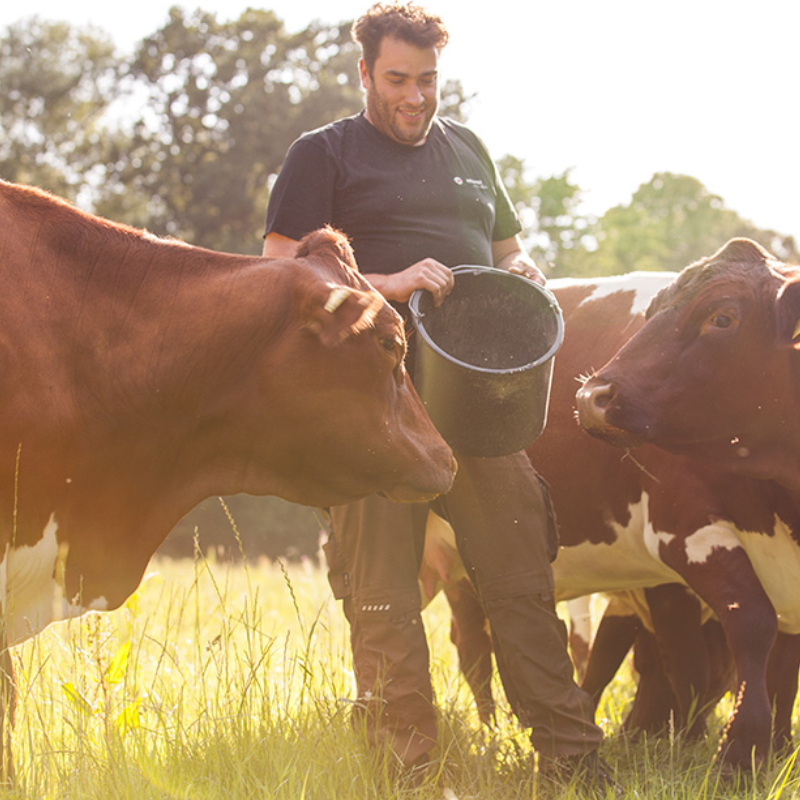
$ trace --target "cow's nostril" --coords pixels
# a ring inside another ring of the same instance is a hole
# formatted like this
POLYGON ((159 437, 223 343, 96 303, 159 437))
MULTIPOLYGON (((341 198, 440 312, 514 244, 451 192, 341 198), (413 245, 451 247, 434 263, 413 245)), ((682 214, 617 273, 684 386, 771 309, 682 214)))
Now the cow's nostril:
POLYGON ((582 388, 581 392, 583 401, 587 404, 599 410, 605 410, 611 403, 616 395, 616 391, 613 385, 608 383, 590 383, 582 388))
POLYGON ((594 405, 599 408, 606 409, 610 405, 616 394, 614 387, 610 384, 607 384, 595 387, 591 398, 594 405))
POLYGON ((616 389, 613 384, 592 379, 584 384, 577 394, 578 417, 581 425, 588 430, 606 426, 606 413, 616 397, 616 389))

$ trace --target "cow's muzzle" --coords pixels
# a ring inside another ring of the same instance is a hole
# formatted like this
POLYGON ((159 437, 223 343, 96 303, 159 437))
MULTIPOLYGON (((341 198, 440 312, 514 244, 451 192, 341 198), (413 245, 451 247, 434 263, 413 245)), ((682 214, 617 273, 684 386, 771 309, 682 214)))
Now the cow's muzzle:
POLYGON ((584 429, 592 435, 616 446, 625 447, 634 447, 644 443, 645 439, 642 435, 613 423, 610 418, 610 413, 616 404, 618 391, 615 384, 598 377, 593 377, 586 381, 576 395, 579 422, 584 429))

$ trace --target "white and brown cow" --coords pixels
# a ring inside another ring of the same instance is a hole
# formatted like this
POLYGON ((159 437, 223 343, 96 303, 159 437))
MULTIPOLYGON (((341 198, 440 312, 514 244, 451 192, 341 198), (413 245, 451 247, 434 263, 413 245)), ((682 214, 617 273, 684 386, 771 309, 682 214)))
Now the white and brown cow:
POLYGON ((119 606, 136 588, 152 554, 178 520, 205 497, 235 493, 272 494, 310 505, 340 504, 380 490, 397 500, 423 500, 448 490, 454 474, 453 454, 434 428, 404 373, 405 338, 400 317, 358 273, 347 239, 329 229, 309 235, 293 259, 272 260, 212 252, 99 219, 41 191, 0 181, 0 375, 0 578, 3 662, 8 663, 7 646, 23 641, 58 617, 119 606))
MULTIPOLYGON (((648 727, 663 721, 669 710, 676 710, 678 723, 690 725, 695 734, 703 729, 703 716, 694 714, 696 705, 712 702, 727 688, 728 662, 718 637, 703 623, 701 597, 716 612, 714 601, 723 596, 733 610, 739 600, 745 612, 767 598, 758 575, 729 549, 719 549, 718 542, 732 542, 741 532, 765 529, 783 509, 783 501, 771 483, 729 473, 716 467, 648 445, 625 451, 587 435, 576 422, 576 392, 583 377, 609 360, 644 324, 644 312, 655 293, 676 278, 674 274, 647 273, 577 281, 552 281, 551 286, 565 315, 565 341, 556 358, 547 428, 527 452, 536 468, 549 481, 559 526, 561 545, 554 566, 557 598, 563 600, 595 592, 645 591, 649 602, 654 634, 665 660, 660 678, 669 680, 677 707, 655 708, 650 687, 659 685, 656 668, 646 670, 653 680, 645 682, 631 724, 648 727)), ((768 629, 749 631, 750 618, 743 613, 725 631, 740 675, 751 665, 764 682, 773 636, 768 629), (745 650, 738 640, 747 637, 745 650)), ((769 743, 769 708, 765 719, 739 714, 739 724, 731 729, 727 758, 734 763, 749 764, 750 743, 769 743)), ((770 678, 770 694, 794 698, 790 672, 776 658, 770 678)), ((780 741, 788 740, 790 711, 783 704, 776 723, 780 741)), ((787 661, 794 657, 796 640, 783 636, 787 661)), ((456 620, 457 637, 464 633, 456 620)), ((730 619, 739 610, 725 612, 730 619)), ((595 687, 598 675, 589 675, 595 687)))
POLYGON ((769 253, 751 240, 734 239, 710 257, 688 268, 653 300, 642 329, 582 387, 578 397, 581 423, 598 438, 639 452, 657 446, 677 459, 690 459, 714 490, 705 527, 689 531, 683 526, 666 526, 656 531, 651 546, 659 559, 681 574, 715 613, 723 628, 736 665, 740 699, 731 721, 725 755, 729 763, 746 766, 766 755, 770 744, 771 702, 776 701, 775 732, 780 745, 788 740, 800 658, 800 422, 800 269, 777 262, 769 253))
MULTIPOLYGON (((577 543, 590 536, 593 529, 603 530, 606 505, 615 505, 614 497, 632 482, 636 484, 640 473, 630 464, 621 466, 618 452, 593 440, 581 431, 575 420, 575 396, 580 377, 608 358, 641 324, 648 303, 655 293, 675 277, 675 273, 637 273, 616 277, 584 280, 560 279, 548 283, 565 313, 565 340, 555 361, 548 425, 541 437, 529 450, 535 464, 546 457, 557 505, 574 505, 576 514, 583 508, 588 516, 586 520, 575 514, 560 522, 561 536, 577 543), (597 472, 609 474, 610 480, 587 498, 585 486, 592 483, 597 472), (579 487, 572 497, 573 475, 577 477, 579 487), (624 481, 618 482, 619 475, 626 476, 624 481), (598 455, 609 458, 598 461, 598 455)), ((423 601, 427 603, 438 590, 444 590, 453 611, 451 637, 458 647, 461 665, 475 695, 482 720, 489 720, 494 708, 489 687, 492 669, 490 636, 485 627, 485 617, 458 556, 452 531, 447 523, 433 515, 429 519, 420 578, 423 601)), ((558 596, 574 599, 570 609, 573 658, 580 673, 586 654, 576 652, 577 648, 587 649, 586 608, 580 609, 581 621, 576 625, 574 606, 587 597, 580 587, 575 591, 571 586, 558 596)))

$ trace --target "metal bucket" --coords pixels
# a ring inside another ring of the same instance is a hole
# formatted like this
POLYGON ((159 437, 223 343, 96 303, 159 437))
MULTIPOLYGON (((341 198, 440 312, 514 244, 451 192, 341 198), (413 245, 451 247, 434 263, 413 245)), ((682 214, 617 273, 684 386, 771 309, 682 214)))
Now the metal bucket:
POLYGON ((488 267, 462 266, 454 268, 454 288, 437 309, 429 292, 417 289, 408 302, 417 335, 413 380, 435 426, 456 453, 487 457, 506 455, 526 448, 540 435, 546 423, 554 357, 564 338, 563 316, 554 296, 546 289, 521 276, 488 267))

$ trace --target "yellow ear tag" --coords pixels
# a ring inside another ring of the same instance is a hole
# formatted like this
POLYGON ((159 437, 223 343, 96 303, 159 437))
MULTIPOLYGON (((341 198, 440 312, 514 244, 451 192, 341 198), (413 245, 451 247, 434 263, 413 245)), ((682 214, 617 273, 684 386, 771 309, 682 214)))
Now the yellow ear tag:
POLYGON ((798 320, 792 336, 792 340, 796 339, 800 334, 800 320, 798 320))
POLYGON ((326 302, 324 305, 324 310, 329 313, 334 313, 350 295, 351 291, 348 287, 342 286, 337 286, 332 289, 326 302))

